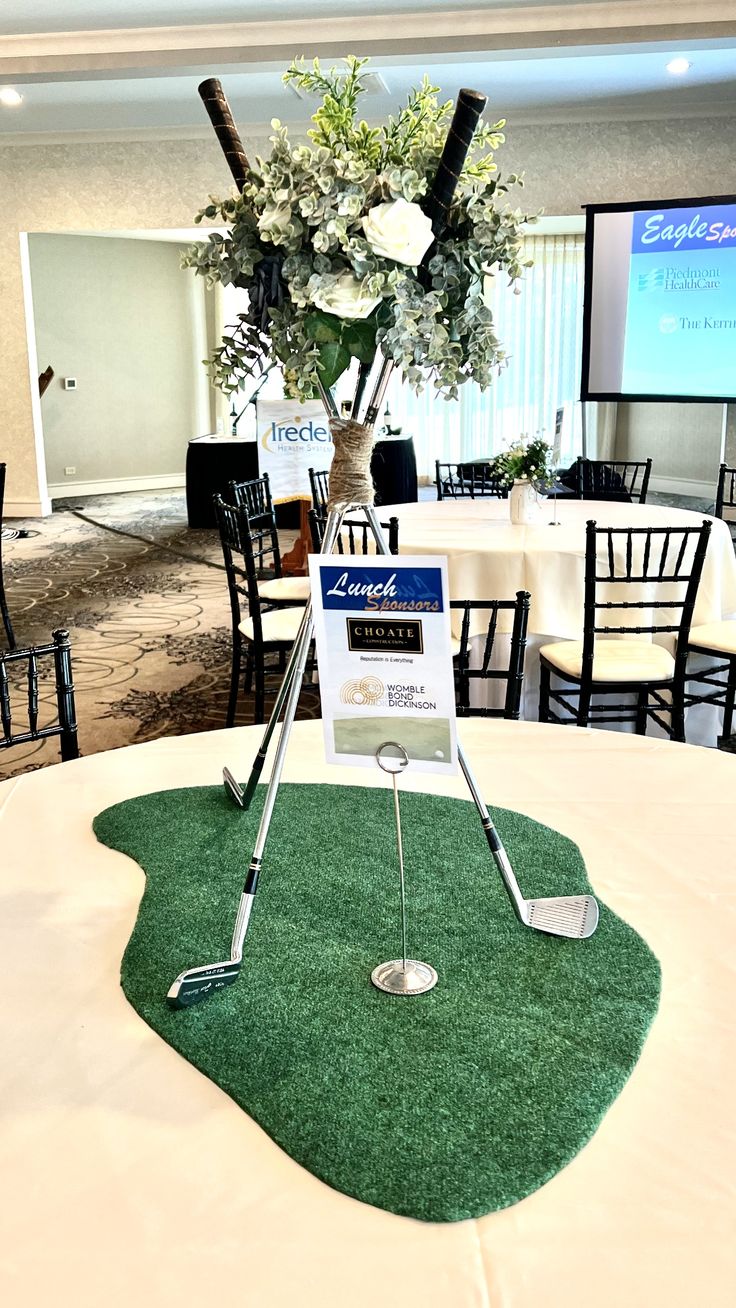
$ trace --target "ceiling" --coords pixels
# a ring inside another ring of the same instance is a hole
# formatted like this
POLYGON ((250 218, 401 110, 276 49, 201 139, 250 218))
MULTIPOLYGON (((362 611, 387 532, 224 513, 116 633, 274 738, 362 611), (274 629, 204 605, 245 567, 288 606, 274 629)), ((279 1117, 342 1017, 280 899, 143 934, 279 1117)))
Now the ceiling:
MULTIPOLYGON (((240 0, 122 0, 38 0, 0 0, 0 31, 5 34, 56 32, 90 29, 103 30, 126 28, 236 23, 251 21, 263 17, 265 8, 271 20, 303 19, 306 7, 313 18, 349 13, 358 16, 366 14, 427 13, 434 11, 469 11, 484 7, 500 9, 534 5, 537 0, 258 0, 245 3, 240 0)), ((582 0, 587 4, 595 4, 598 0, 582 0)))
POLYGON ((365 100, 365 116, 378 119, 395 109, 425 70, 449 99, 465 84, 488 93, 491 112, 514 122, 736 113, 736 6, 732 0, 568 0, 359 0, 263 0, 258 4, 215 0, 0 0, 0 86, 13 86, 24 96, 19 108, 0 108, 0 139, 6 143, 76 134, 205 134, 208 129, 195 88, 204 76, 220 75, 242 131, 260 132, 274 116, 296 126, 304 124, 313 108, 281 84, 281 73, 296 53, 333 62, 345 53, 369 53, 388 90, 365 100), (693 65, 685 77, 673 78, 664 65, 675 54, 684 54, 693 65))

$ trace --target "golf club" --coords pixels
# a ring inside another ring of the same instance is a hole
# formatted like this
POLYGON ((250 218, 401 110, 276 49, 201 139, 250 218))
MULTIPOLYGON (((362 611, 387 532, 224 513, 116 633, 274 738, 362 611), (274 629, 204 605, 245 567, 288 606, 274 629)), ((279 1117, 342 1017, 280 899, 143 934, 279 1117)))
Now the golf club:
MULTIPOLYGON (((553 935, 576 939, 582 939, 592 935, 598 925, 599 911, 596 899, 592 895, 565 896, 525 900, 522 894, 504 846, 493 823, 464 753, 458 741, 458 760, 480 818, 495 863, 519 921, 527 927, 553 935)), ((378 554, 389 552, 373 506, 362 506, 372 528, 378 554)))
MULTIPOLYGON (((561 896, 526 900, 522 894, 505 849, 490 816, 481 812, 482 823, 493 857, 519 921, 527 927, 552 935, 576 939, 582 939, 591 936, 598 926, 599 914, 598 903, 592 895, 561 896)), ((473 786, 462 759, 462 765, 472 792, 473 786)))
POLYGON ((187 969, 176 977, 167 994, 167 1001, 172 1008, 181 1009, 198 1002, 216 991, 234 983, 240 974, 244 941, 258 880, 258 869, 251 863, 239 904, 233 934, 230 959, 215 963, 187 969))

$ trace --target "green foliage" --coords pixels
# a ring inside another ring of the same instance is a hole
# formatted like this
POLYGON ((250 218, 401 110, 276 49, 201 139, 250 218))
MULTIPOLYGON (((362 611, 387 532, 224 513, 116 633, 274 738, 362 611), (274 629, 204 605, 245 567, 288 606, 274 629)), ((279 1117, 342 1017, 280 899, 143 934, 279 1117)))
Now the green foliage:
POLYGON ((526 479, 541 485, 549 485, 554 479, 550 458, 552 448, 539 435, 532 440, 519 442, 497 456, 493 461, 494 472, 507 484, 511 484, 514 480, 526 479))
POLYGON ((499 178, 493 153, 504 143, 503 122, 479 123, 460 178, 445 230, 431 248, 426 272, 375 252, 363 231, 363 218, 377 205, 399 200, 419 206, 432 184, 454 109, 451 100, 443 103, 427 78, 411 92, 405 105, 381 127, 371 127, 359 117, 367 60, 349 57, 342 67, 324 71, 317 60, 310 66, 295 60, 283 80, 322 99, 313 117, 308 143, 291 143, 286 127, 274 119, 270 155, 257 161, 241 196, 210 200, 196 220, 219 223, 227 232, 214 232, 187 251, 182 262, 209 282, 250 288, 259 262, 268 254, 279 258, 282 294, 268 304, 266 321, 241 314, 210 361, 213 380, 227 392, 237 389, 269 353, 282 361, 287 392, 302 400, 315 394, 318 379, 330 387, 354 357, 368 365, 379 346, 417 391, 429 383, 450 399, 469 378, 485 388, 505 364, 507 357, 495 334, 492 310, 483 299, 483 276, 491 270, 517 283, 529 263, 523 258, 522 225, 531 219, 507 202, 508 191, 522 184, 521 177, 499 178), (343 318, 317 307, 337 285, 353 278, 365 300, 381 301, 369 317, 343 318))

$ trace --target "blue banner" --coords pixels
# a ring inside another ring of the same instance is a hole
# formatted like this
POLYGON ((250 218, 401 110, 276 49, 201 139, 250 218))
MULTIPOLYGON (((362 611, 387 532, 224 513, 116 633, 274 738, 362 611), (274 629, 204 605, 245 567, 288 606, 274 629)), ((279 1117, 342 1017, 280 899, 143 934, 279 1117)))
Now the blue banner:
POLYGON ((632 254, 648 252, 666 254, 676 251, 736 248, 736 204, 703 206, 698 208, 680 207, 652 212, 644 211, 635 212, 633 216, 632 254))
POLYGON ((443 611, 442 574, 439 568, 399 568, 389 563, 367 562, 335 566, 322 566, 320 574, 322 590, 322 602, 325 610, 344 610, 374 612, 439 613, 443 611))

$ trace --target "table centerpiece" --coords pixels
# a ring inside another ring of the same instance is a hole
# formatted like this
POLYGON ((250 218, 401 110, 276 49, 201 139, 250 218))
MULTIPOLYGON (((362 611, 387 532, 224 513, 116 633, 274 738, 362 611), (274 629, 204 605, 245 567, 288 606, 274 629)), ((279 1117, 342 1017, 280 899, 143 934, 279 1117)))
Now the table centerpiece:
POLYGON ((233 168, 240 194, 209 201, 195 221, 217 221, 227 227, 190 247, 183 262, 212 283, 242 287, 249 293, 249 306, 227 330, 209 362, 212 381, 229 395, 263 369, 265 359, 280 362, 287 396, 304 401, 321 395, 327 409, 336 452, 331 479, 332 501, 374 502, 369 467, 375 422, 393 369, 419 393, 428 382, 447 399, 457 398, 460 386, 473 379, 484 390, 507 362, 484 291, 485 277, 504 273, 516 284, 523 271, 522 226, 531 218, 507 202, 510 190, 523 184, 519 175, 499 176, 493 154, 503 142, 504 119, 488 125, 481 118, 485 96, 461 90, 453 118, 453 102, 442 102, 427 78, 409 94, 406 105, 379 127, 358 118, 368 60, 348 57, 342 69, 293 62, 283 80, 303 93, 323 96, 305 142, 292 143, 287 128, 274 118, 270 155, 251 166, 240 148, 233 168), (331 389, 356 360, 357 368, 349 418, 340 416, 331 389), (374 364, 378 364, 371 395, 361 417, 361 408, 374 364))
POLYGON ((515 524, 528 524, 536 521, 538 513, 539 491, 553 484, 554 478, 551 462, 551 447, 540 435, 529 441, 523 439, 505 450, 494 459, 492 465, 494 473, 510 488, 509 507, 511 522, 515 524))

